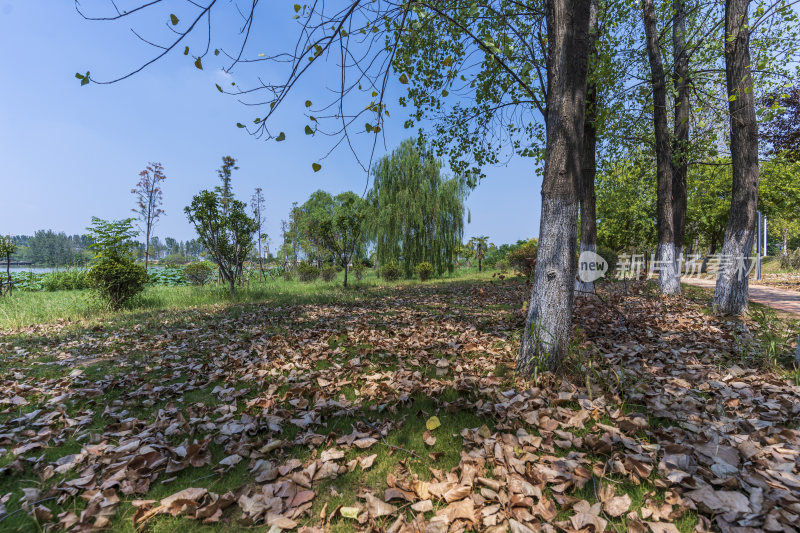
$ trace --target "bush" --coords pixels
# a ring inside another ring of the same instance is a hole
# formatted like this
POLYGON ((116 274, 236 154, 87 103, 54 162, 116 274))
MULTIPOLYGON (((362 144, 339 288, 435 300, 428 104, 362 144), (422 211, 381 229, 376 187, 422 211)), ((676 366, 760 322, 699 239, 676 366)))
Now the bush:
POLYGON ((298 266, 298 279, 302 282, 312 282, 319 278, 320 274, 320 270, 316 267, 310 264, 305 261, 301 261, 298 266))
POLYGON ((402 271, 398 264, 394 260, 382 266, 381 271, 381 276, 387 281, 395 281, 399 279, 402 275, 402 271))
POLYGON ((780 259, 780 269, 785 270, 787 270, 791 268, 791 263, 792 255, 791 255, 787 253, 785 254, 781 254, 780 259))
POLYGON ((160 264, 166 266, 173 266, 185 264, 189 262, 187 257, 181 254, 169 254, 162 259, 157 262, 160 264))
POLYGON ((534 271, 538 249, 538 239, 532 239, 523 243, 508 253, 507 260, 510 265, 526 277, 531 277, 534 271))
POLYGON ((506 261, 501 260, 496 263, 496 267, 501 273, 505 273, 508 269, 508 265, 506 261))
POLYGON ((800 248, 799 248, 792 254, 791 261, 791 267, 796 270, 800 269, 800 248))
POLYGON ((432 276, 433 272, 433 266, 428 262, 422 262, 417 264, 415 268, 417 274, 419 278, 423 282, 427 280, 432 276))
POLYGON ((133 297, 143 291, 148 279, 147 273, 144 267, 136 264, 132 259, 121 257, 110 257, 101 259, 90 267, 87 274, 87 280, 89 284, 106 304, 113 309, 119 309, 133 297))
POLYGON ((86 270, 80 269, 68 269, 68 270, 52 272, 45 274, 41 279, 42 288, 47 291, 72 290, 81 290, 89 287, 86 275, 86 270))
POLYGON ((611 279, 616 269, 618 261, 618 254, 613 250, 604 246, 598 246, 596 253, 604 259, 608 265, 608 269, 605 275, 605 279, 611 279))
POLYGON ((365 274, 366 270, 366 266, 361 262, 356 262, 352 268, 352 272, 354 276, 357 281, 361 281, 365 274))
POLYGON ((321 275, 324 281, 329 282, 333 281, 337 275, 337 269, 333 266, 327 266, 321 270, 321 275))
POLYGON ((208 281, 215 269, 215 267, 211 262, 205 261, 200 262, 195 262, 188 265, 184 268, 183 273, 187 280, 194 285, 203 285, 208 281))
POLYGON ((293 280, 294 278, 294 273, 290 270, 286 269, 282 274, 283 280, 288 282, 293 280))

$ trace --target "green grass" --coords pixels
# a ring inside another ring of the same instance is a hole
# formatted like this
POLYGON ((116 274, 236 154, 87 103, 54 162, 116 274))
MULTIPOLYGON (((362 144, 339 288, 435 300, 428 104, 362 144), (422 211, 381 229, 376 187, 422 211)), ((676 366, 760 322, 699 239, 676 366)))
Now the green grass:
MULTIPOLYGON (((235 299, 231 299, 225 286, 213 284, 201 287, 193 286, 150 286, 125 309, 113 313, 91 299, 91 291, 16 292, 10 297, 0 298, 0 332, 59 322, 93 323, 113 317, 118 319, 145 311, 189 309, 236 303, 259 303, 268 301, 272 305, 324 304, 328 303, 345 304, 359 302, 368 292, 372 297, 392 288, 421 284, 418 280, 403 280, 387 283, 370 271, 363 280, 357 281, 350 276, 348 288, 342 287, 343 273, 339 273, 337 279, 331 282, 317 281, 309 283, 295 281, 273 280, 256 282, 237 288, 235 299)), ((452 275, 431 280, 425 283, 479 280, 491 279, 492 271, 478 272, 472 269, 465 269, 452 275)))

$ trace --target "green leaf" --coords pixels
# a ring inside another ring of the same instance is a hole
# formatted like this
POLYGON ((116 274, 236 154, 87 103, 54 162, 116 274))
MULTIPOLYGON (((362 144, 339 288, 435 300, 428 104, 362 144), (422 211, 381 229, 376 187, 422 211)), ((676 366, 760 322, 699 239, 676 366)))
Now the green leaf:
POLYGON ((214 51, 214 55, 217 56, 220 54, 220 50, 219 49, 215 49, 214 51))
POLYGON ((441 426, 441 422, 437 416, 431 416, 426 422, 426 428, 429 430, 433 430, 441 426))
POLYGON ((400 77, 399 79, 400 83, 404 84, 408 84, 409 82, 408 78, 404 72, 400 77))
POLYGON ((305 103, 305 107, 307 107, 307 108, 311 106, 312 104, 313 103, 309 100, 306 100, 305 103))
POLYGON ((84 76, 82 74, 78 73, 76 73, 75 76, 77 79, 84 79, 84 76))
POLYGON ((219 84, 215 84, 217 89, 218 89, 218 91, 222 93, 223 91, 223 90, 219 84))
POLYGON ((280 134, 276 137, 276 141, 279 142, 284 141, 286 138, 286 136, 284 132, 280 132, 280 134))
POLYGON ((239 128, 245 128, 245 124, 244 126, 242 123, 238 123, 235 125, 239 128))
POLYGON ((312 166, 312 168, 314 172, 318 172, 321 168, 321 165, 317 163, 313 163, 312 166))
POLYGON ((366 131, 369 132, 373 129, 372 125, 368 123, 366 123, 365 126, 366 131))
POLYGON ((179 22, 179 21, 178 17, 174 14, 170 14, 170 19, 173 26, 177 25, 179 22))
POLYGON ((194 63, 195 67, 201 70, 203 69, 202 63, 200 57, 198 57, 194 63))
POLYGON ((294 10, 295 12, 299 12, 301 8, 301 5, 297 4, 294 4, 294 10))
POLYGON ((312 135, 314 132, 310 126, 308 125, 306 125, 304 130, 306 135, 312 135))

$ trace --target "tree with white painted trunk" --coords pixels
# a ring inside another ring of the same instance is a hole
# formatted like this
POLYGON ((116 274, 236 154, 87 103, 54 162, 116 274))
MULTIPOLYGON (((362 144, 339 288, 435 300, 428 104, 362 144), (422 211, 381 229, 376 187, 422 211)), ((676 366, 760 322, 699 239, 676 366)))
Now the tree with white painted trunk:
POLYGON ((658 262, 659 284, 662 294, 680 294, 680 286, 677 270, 674 236, 673 203, 672 199, 673 191, 672 152, 668 125, 666 95, 666 80, 661 55, 656 15, 653 0, 642 0, 647 53, 650 65, 651 81, 653 96, 653 117, 656 151, 657 201, 657 235, 658 241, 656 258, 658 262))
POLYGON ((722 313, 736 315, 746 312, 748 307, 749 284, 748 275, 757 214, 759 173, 758 166, 758 126, 756 117, 750 54, 750 30, 748 12, 749 0, 725 0, 725 36, 724 49, 726 69, 726 81, 729 105, 731 135, 730 140, 732 167, 732 189, 731 210, 721 255, 729 259, 722 263, 718 273, 713 300, 714 309, 722 313))
POLYGON ((538 369, 551 369, 558 366, 566 353, 570 335, 576 268, 578 185, 581 178, 586 89, 589 51, 590 0, 553 0, 547 5, 548 65, 546 109, 546 141, 539 244, 531 297, 516 370, 524 375, 530 375, 538 369))

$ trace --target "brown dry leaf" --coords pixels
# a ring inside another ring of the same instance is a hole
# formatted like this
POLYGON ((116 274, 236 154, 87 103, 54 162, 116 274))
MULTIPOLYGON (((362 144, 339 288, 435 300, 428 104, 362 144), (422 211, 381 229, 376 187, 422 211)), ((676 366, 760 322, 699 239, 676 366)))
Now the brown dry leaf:
POLYGON ((680 531, 675 525, 671 523, 659 522, 652 522, 648 521, 644 523, 650 528, 652 533, 680 533, 680 531))
POLYGON ((394 514, 397 510, 396 506, 387 503, 377 498, 372 494, 367 493, 364 497, 366 501, 367 511, 372 519, 373 518, 394 514))
POLYGON ((426 445, 430 446, 434 446, 436 442, 436 437, 429 431, 431 430, 426 430, 423 434, 423 441, 426 445))
POLYGON ((603 502, 603 508, 607 514, 613 517, 619 517, 629 510, 631 503, 631 497, 627 494, 622 495, 624 496, 613 497, 603 502))

